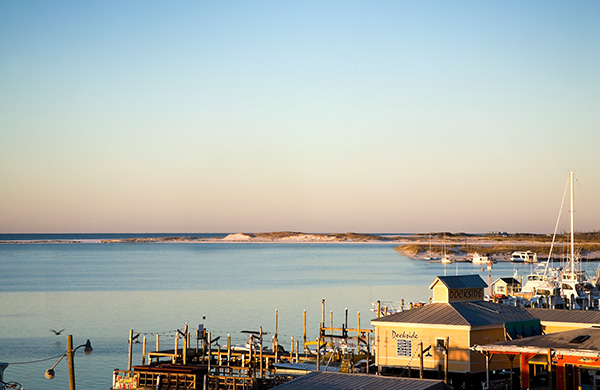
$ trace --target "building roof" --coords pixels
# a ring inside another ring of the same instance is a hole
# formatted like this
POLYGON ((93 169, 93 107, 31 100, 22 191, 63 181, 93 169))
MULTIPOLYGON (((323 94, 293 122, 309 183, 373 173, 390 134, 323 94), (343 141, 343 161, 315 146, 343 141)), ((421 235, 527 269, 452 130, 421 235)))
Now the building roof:
POLYGON ((491 284, 495 284, 500 281, 501 281, 507 284, 508 285, 520 285, 521 283, 517 279, 510 277, 502 277, 504 278, 499 278, 491 284))
POLYGON ((525 309, 534 317, 539 319, 543 322, 577 323, 590 325, 600 325, 600 311, 569 310, 553 309, 529 308, 525 309))
POLYGON ((349 374, 323 371, 319 372, 315 371, 273 388, 275 389, 292 390, 336 390, 359 389, 403 390, 444 390, 444 382, 440 380, 414 379, 409 378, 389 377, 376 375, 356 374, 349 374))
POLYGON ((372 323, 403 323, 426 324, 467 326, 472 326, 498 325, 510 322, 523 321, 531 320, 536 318, 523 308, 506 305, 498 303, 483 301, 471 301, 467 302, 434 303, 415 308, 372 320, 372 323))
POLYGON ((488 287, 487 283, 478 275, 459 275, 457 276, 438 276, 432 283, 429 288, 431 289, 435 284, 439 281, 445 285, 449 289, 455 289, 478 288, 484 288, 488 287))
POLYGON ((521 352, 536 353, 547 353, 548 349, 555 351, 560 354, 575 356, 579 355, 596 356, 600 356, 600 327, 590 327, 560 332, 508 341, 504 341, 490 344, 474 346, 473 348, 478 351, 507 352, 517 353, 521 352))

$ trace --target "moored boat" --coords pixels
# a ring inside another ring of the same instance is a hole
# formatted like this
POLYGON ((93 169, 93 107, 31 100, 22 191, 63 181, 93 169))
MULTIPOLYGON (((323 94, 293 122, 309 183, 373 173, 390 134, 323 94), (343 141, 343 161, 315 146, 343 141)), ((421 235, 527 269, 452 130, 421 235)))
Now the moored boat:
POLYGON ((513 252, 509 260, 512 262, 525 263, 537 263, 537 254, 531 251, 517 251, 513 252))

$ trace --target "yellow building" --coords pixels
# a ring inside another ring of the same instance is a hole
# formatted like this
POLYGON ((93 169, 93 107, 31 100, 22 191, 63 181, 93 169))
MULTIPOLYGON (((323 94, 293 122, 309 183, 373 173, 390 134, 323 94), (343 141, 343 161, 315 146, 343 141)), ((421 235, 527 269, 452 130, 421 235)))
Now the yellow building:
MULTIPOLYGON (((417 370, 423 369, 426 377, 438 376, 443 377, 454 376, 455 380, 461 380, 467 383, 472 380, 471 374, 486 373, 486 357, 469 349, 474 345, 479 345, 541 333, 540 321, 522 308, 484 301, 484 290, 489 286, 477 275, 437 277, 429 287, 433 292, 433 303, 372 320, 375 331, 375 346, 376 364, 382 372, 404 369, 417 370)), ((492 361, 491 369, 511 368, 511 363, 505 356, 492 361)))
POLYGON ((534 317, 539 319, 540 321, 543 333, 547 334, 578 329, 588 328, 593 326, 600 327, 600 311, 594 310, 576 310, 532 308, 525 309, 534 317))
POLYGON ((505 278, 500 278, 495 281, 492 285, 492 290, 494 295, 500 295, 511 296, 521 291, 521 283, 517 279, 510 277, 505 278))

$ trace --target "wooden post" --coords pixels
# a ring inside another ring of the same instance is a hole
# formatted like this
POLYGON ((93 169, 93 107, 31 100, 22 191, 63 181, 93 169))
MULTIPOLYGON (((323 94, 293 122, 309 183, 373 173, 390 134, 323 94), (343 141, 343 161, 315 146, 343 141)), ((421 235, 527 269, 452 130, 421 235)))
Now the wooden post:
POLYGON ((370 350, 371 352, 370 345, 371 347, 370 336, 370 332, 368 332, 366 333, 367 349, 367 366, 366 371, 368 375, 369 373, 369 359, 371 354, 370 350))
POLYGON ((299 355, 298 357, 299 351, 299 340, 297 340, 296 343, 296 354, 295 359, 296 357, 296 362, 300 361, 299 360, 299 355))
POLYGON ((74 360, 74 353, 73 346, 72 335, 68 335, 67 338, 67 355, 69 370, 69 380, 70 390, 75 390, 75 383, 74 360))
POLYGON ((303 323, 303 353, 306 354, 307 333, 306 320, 307 319, 306 314, 306 310, 304 310, 303 313, 304 322, 303 323))
POLYGON ((325 299, 322 299, 321 304, 322 302, 322 316, 321 327, 324 327, 325 325, 325 299))
POLYGON ((348 329, 348 308, 345 308, 345 313, 344 328, 348 329))
POLYGON ((142 360, 142 365, 145 365, 146 353, 146 342, 147 344, 146 336, 143 337, 142 360))
POLYGON ((275 312, 275 330, 274 335, 276 341, 278 338, 278 309, 276 309, 275 312))
POLYGON ((262 349, 263 343, 263 334, 262 325, 259 329, 260 333, 260 344, 259 346, 260 350, 259 354, 260 360, 259 368, 260 366, 260 377, 262 380, 263 374, 263 353, 262 355, 263 347, 262 349))
POLYGON ((220 345, 217 345, 217 365, 220 366, 222 365, 222 360, 221 349, 220 345))
POLYGON ((513 390, 513 379, 514 363, 514 359, 516 356, 517 355, 509 354, 508 357, 510 361, 510 390, 513 390))
POLYGON ((254 363, 253 352, 253 348, 254 346, 252 337, 250 338, 249 347, 249 365, 252 372, 253 377, 256 378, 256 368, 255 370, 256 365, 254 363))
POLYGON ((133 331, 134 330, 130 329, 129 336, 129 340, 128 359, 128 371, 131 371, 132 369, 132 353, 133 335, 133 331))
POLYGON ((230 365, 231 355, 231 337, 229 333, 228 332, 227 339, 227 357, 228 365, 230 365))
POLYGON ((445 348, 446 346, 445 357, 445 364, 444 381, 447 385, 448 383, 448 372, 449 366, 448 368, 449 360, 449 337, 446 337, 446 343, 445 348))
POLYGON ((188 338, 188 325, 189 324, 185 323, 184 330, 183 349, 182 355, 183 365, 186 365, 187 363, 187 358, 188 338))
POLYGON ((290 359, 293 363, 294 347, 294 338, 295 337, 291 336, 291 344, 290 355, 290 359))
POLYGON ((420 345, 420 379, 423 379, 423 372, 424 366, 423 368, 424 363, 423 352, 423 343, 421 340, 420 345))
POLYGON ((333 311, 330 311, 330 334, 333 334, 333 311))
POLYGON ((202 359, 203 361, 206 355, 207 334, 207 333, 206 329, 203 329, 202 332, 202 359))
POLYGON ((553 389, 552 372, 552 359, 551 350, 549 347, 547 352, 548 358, 548 387, 549 389, 553 389))
POLYGON ((211 341, 212 343, 211 336, 211 332, 208 332, 207 346, 208 360, 208 372, 210 373, 211 366, 212 352, 211 341))
POLYGON ((360 327, 360 312, 358 312, 357 315, 357 348, 360 349, 360 332, 361 334, 360 327))
POLYGON ((175 340, 174 350, 174 354, 172 358, 172 362, 173 364, 176 363, 178 351, 178 345, 179 335, 178 331, 176 331, 175 340))
POLYGON ((319 334, 319 336, 317 339, 317 357, 316 361, 317 367, 317 371, 320 371, 320 351, 321 337, 319 334))
MULTIPOLYGON (((156 352, 159 352, 159 336, 160 338, 159 334, 156 334, 156 352)), ((158 357, 157 360, 158 362, 158 357)))

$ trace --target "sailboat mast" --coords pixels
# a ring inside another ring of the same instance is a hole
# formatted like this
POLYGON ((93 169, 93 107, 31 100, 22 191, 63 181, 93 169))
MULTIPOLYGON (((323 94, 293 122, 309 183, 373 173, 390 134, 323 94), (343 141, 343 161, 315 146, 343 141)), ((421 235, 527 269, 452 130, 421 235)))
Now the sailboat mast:
POLYGON ((571 209, 570 218, 570 227, 571 233, 570 237, 571 245, 571 272, 574 273, 574 258, 575 260, 574 253, 574 182, 574 171, 569 171, 570 185, 570 211, 571 209))

